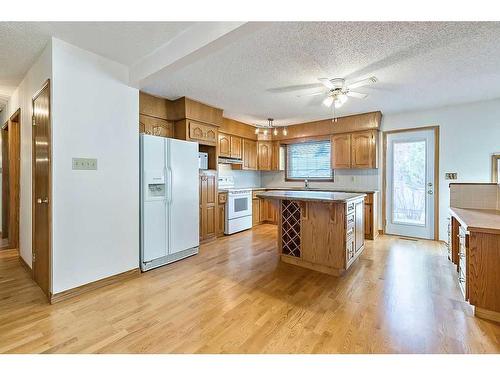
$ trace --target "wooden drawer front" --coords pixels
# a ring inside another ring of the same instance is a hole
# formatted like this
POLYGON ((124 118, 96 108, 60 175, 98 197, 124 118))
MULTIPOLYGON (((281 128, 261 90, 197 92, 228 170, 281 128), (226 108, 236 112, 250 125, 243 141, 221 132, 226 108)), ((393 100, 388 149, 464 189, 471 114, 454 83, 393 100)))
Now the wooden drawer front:
POLYGON ((190 138, 196 140, 201 141, 201 143, 215 145, 217 144, 217 128, 214 126, 204 124, 193 121, 189 121, 189 134, 190 138))
POLYGON ((219 193, 218 196, 218 203, 221 204, 225 204, 227 200, 227 193, 219 193))
POLYGON ((352 226, 347 228, 346 233, 346 239, 348 242, 353 240, 354 236, 354 233, 355 229, 353 224, 352 226))

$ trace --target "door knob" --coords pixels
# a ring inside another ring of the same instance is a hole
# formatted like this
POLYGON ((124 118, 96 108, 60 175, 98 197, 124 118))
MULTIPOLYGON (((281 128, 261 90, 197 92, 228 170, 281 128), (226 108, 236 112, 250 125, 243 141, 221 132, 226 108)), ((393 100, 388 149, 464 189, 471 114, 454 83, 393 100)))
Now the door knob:
POLYGON ((37 201, 38 204, 46 203, 47 205, 48 201, 48 198, 45 198, 41 199, 43 198, 38 198, 37 201))
POLYGON ((433 194, 433 190, 428 190, 427 193, 431 195, 433 194))

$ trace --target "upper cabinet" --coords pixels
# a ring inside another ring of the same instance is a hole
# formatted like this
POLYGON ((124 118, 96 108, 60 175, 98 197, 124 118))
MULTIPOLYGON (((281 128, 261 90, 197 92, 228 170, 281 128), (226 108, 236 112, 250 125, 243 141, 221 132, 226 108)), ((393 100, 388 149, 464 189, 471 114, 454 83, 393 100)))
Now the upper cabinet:
POLYGON ((259 141, 257 144, 258 165, 258 169, 261 170, 267 171, 272 170, 272 142, 270 141, 259 141))
POLYGON ((208 124, 219 126, 222 124, 222 110, 188 98, 183 97, 171 102, 167 102, 169 106, 169 111, 171 119, 176 120, 189 119, 208 124))
POLYGON ((230 135, 220 132, 219 131, 218 140, 219 152, 219 156, 238 159, 242 159, 243 155, 242 146, 243 140, 241 137, 230 135))
POLYGON ((351 134, 340 134, 331 137, 331 165, 332 169, 346 169, 351 168, 351 134))
POLYGON ((201 144, 217 146, 217 127, 210 125, 191 120, 187 120, 187 124, 189 131, 189 139, 198 141, 201 144))
POLYGON ((243 166, 242 164, 243 169, 252 170, 257 170, 258 166, 257 159, 258 159, 257 152, 257 141, 252 140, 244 138, 243 141, 243 166))
POLYGON ((235 136, 231 136, 230 139, 231 150, 230 155, 231 158, 241 159, 242 157, 242 138, 240 137, 235 136))
POLYGON ((369 130, 365 131, 335 135, 331 137, 332 147, 331 161, 332 169, 371 169, 378 168, 377 147, 377 130, 369 130))
POLYGON ((352 148, 351 151, 351 168, 364 168, 369 169, 378 167, 377 162, 377 149, 376 145, 377 141, 377 131, 373 130, 358 132, 351 135, 352 148))
POLYGON ((223 133, 219 133, 218 139, 219 145, 219 156, 227 157, 231 157, 231 136, 228 135, 223 133))

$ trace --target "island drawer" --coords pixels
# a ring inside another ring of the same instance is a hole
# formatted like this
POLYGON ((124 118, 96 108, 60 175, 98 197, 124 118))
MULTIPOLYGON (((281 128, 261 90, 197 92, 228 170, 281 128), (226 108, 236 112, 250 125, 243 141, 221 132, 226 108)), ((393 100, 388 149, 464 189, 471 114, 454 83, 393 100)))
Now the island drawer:
POLYGON ((355 208, 355 202, 348 202, 347 205, 347 214, 353 213, 355 208))
POLYGON ((349 228, 355 225, 355 214, 353 213, 348 215, 347 214, 346 221, 346 228, 349 228))
POLYGON ((346 242, 346 260, 348 264, 352 259, 354 257, 355 253, 354 237, 350 237, 352 238, 348 238, 346 242))

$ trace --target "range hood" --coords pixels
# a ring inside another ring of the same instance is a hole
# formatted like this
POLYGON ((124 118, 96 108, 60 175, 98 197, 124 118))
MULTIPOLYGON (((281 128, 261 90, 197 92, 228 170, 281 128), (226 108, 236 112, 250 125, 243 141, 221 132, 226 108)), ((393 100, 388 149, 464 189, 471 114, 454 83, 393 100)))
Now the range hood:
POLYGON ((230 158, 224 157, 220 157, 219 155, 218 162, 218 163, 223 164, 243 164, 243 161, 240 159, 230 158))

